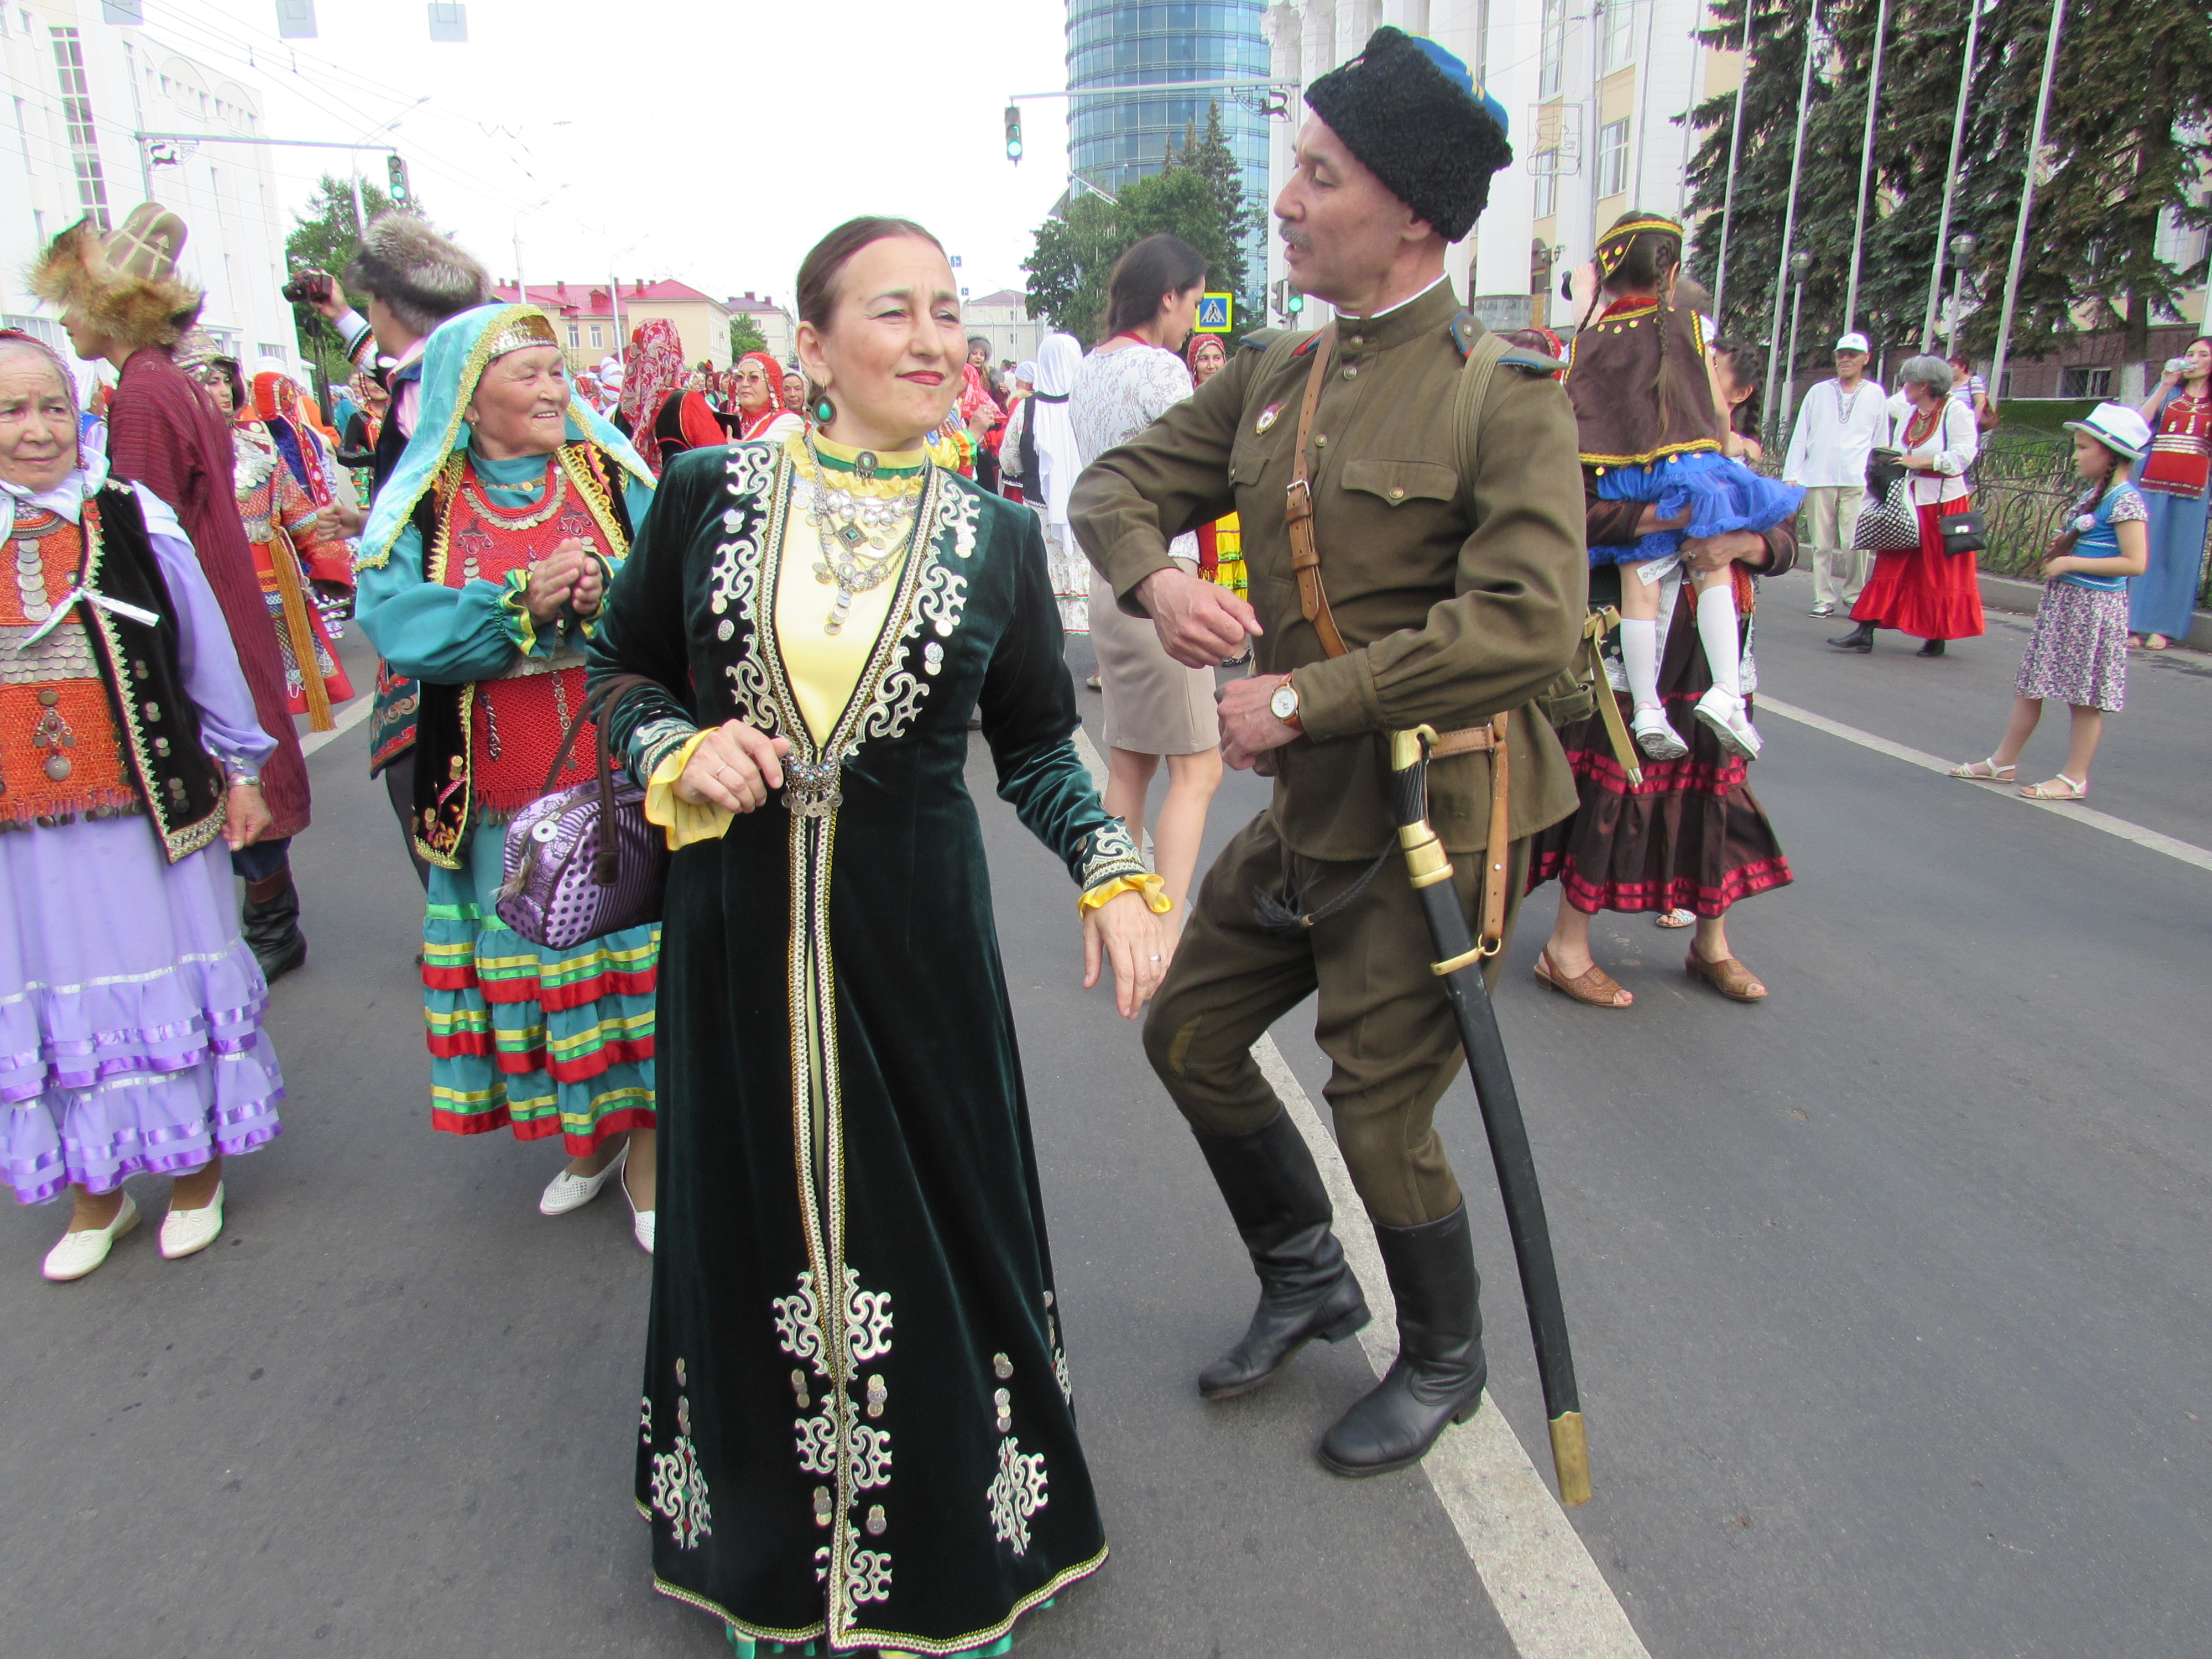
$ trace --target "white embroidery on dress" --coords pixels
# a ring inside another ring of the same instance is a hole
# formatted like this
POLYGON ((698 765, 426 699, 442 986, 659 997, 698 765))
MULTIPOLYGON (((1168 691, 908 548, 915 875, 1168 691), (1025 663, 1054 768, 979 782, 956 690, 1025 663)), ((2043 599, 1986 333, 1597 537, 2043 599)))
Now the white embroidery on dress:
POLYGON ((643 1395, 641 1399, 641 1438, 642 1443, 650 1445, 653 1436, 653 1402, 650 1395, 643 1395))
POLYGON ((936 641, 950 638, 960 623, 969 598, 967 577, 954 569, 940 555, 949 535, 953 556, 964 562, 972 556, 981 510, 981 500, 949 483, 940 486, 935 517, 930 532, 917 550, 930 561, 921 575, 912 611, 867 710, 854 732, 856 741, 899 738, 910 727, 931 688, 932 669, 919 676, 908 665, 911 643, 928 632, 936 641))
MULTIPOLYGON (((653 1456, 652 1508, 670 1521, 674 1543, 684 1550, 697 1549, 700 1540, 712 1533, 708 1486, 690 1431, 691 1427, 687 1397, 679 1395, 677 1410, 678 1431, 670 1451, 653 1456)), ((649 1401, 645 1413, 648 1440, 651 1414, 649 1401)))
POLYGON ((1000 1443, 997 1474, 985 1493, 990 1510, 995 1540, 1010 1543, 1016 1556, 1024 1555, 1031 1539, 1028 1518, 1047 1505, 1048 1479, 1042 1453, 1024 1455, 1015 1437, 1006 1435, 1000 1443))
POLYGON ((750 499, 749 507, 731 507, 724 514, 725 526, 732 538, 718 545, 712 574, 711 611, 724 619, 717 625, 717 637, 726 641, 734 631, 725 612, 732 610, 750 628, 739 660, 726 666, 738 717, 763 730, 775 730, 775 708, 767 672, 760 660, 757 606, 764 532, 771 516, 763 498, 773 482, 776 449, 764 443, 732 445, 726 467, 729 493, 733 501, 750 499))
MULTIPOLYGON (((892 1561, 890 1552, 855 1548, 848 1558, 842 1590, 844 1623, 858 1623, 858 1608, 864 1603, 887 1600, 891 1583, 892 1561)), ((830 1546, 821 1546, 813 1553, 817 1581, 826 1580, 831 1553, 830 1546)))

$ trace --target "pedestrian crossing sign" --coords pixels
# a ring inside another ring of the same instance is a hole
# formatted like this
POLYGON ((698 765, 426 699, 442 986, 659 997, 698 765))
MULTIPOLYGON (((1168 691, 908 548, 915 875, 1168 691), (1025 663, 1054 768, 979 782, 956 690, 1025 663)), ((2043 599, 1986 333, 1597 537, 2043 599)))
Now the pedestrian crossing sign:
POLYGON ((1226 334, 1231 331, 1233 295, 1227 292, 1208 292, 1201 294, 1194 331, 1200 333, 1226 334))

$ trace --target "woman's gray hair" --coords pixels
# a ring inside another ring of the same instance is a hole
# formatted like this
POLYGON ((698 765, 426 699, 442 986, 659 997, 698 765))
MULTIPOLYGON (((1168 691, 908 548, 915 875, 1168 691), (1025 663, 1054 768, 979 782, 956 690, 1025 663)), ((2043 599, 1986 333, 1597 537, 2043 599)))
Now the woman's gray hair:
POLYGON ((1942 357, 1925 353, 1909 357, 1898 371, 1900 387, 1916 383, 1926 386, 1937 394, 1948 394, 1954 383, 1954 373, 1949 363, 1942 357))
POLYGON ((73 419, 82 414, 78 386, 73 374, 58 352, 33 336, 15 330, 0 330, 0 354, 13 349, 26 350, 45 361, 52 370, 69 404, 73 419))

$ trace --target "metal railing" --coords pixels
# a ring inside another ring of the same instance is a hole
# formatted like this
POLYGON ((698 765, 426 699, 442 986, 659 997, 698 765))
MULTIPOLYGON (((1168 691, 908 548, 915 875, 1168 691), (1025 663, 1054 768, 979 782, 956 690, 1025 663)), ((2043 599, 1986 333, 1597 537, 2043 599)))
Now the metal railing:
MULTIPOLYGON (((2048 545, 2084 487, 2073 469, 2071 442, 2057 434, 2001 428, 1984 437, 1981 451, 1968 475, 1974 506, 1984 514, 1989 531, 1988 544, 1979 556, 1981 568, 1994 574, 2033 580, 2048 545)), ((2198 609, 2212 605, 2212 535, 2208 535, 2207 548, 2200 558, 2197 590, 2198 609)))

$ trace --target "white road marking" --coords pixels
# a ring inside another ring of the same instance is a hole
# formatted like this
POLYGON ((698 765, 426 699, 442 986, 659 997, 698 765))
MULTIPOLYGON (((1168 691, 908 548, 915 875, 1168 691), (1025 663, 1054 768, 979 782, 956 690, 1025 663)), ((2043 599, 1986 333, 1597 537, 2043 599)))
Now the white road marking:
MULTIPOLYGON (((1650 1659, 1627 1615, 1510 1424, 1486 1395, 1483 1408, 1466 1425, 1448 1428, 1422 1465, 1522 1659, 1650 1659)), ((1314 1152, 1335 1208, 1337 1232, 1375 1316, 1359 1338, 1371 1368, 1380 1378, 1396 1355, 1395 1306, 1370 1224, 1334 1140, 1271 1037, 1263 1036, 1251 1051, 1314 1152)), ((1602 1440, 1599 1442, 1596 1480, 1604 1480, 1602 1440)))
POLYGON ((331 742, 362 722, 371 711, 374 700, 374 695, 359 695, 334 714, 335 724, 331 730, 301 736, 300 744, 303 756, 311 756, 331 742))
MULTIPOLYGON (((1509 1422, 1486 1396, 1485 1407, 1467 1424, 1448 1429, 1421 1464, 1522 1659, 1650 1659, 1626 1613, 1509 1422)), ((1375 1316, 1359 1339, 1371 1368, 1379 1379, 1397 1353, 1395 1304, 1369 1219, 1332 1135, 1271 1037, 1263 1036, 1251 1051, 1313 1151, 1336 1210, 1336 1230, 1375 1316)), ((1107 769, 1094 744, 1079 726, 1073 744, 1103 793, 1107 769)))
MULTIPOLYGON (((2079 804, 2029 800, 2019 795, 2014 787, 1984 784, 1971 787, 1987 795, 2063 817, 2200 868, 2212 871, 2212 851, 2079 804)), ((1944 775, 1957 763, 1761 694, 1755 699, 1758 712, 1771 712, 1855 744, 1944 775)))

